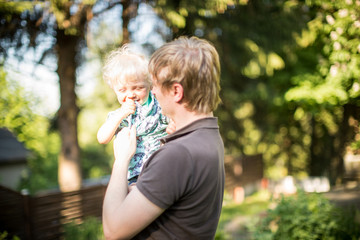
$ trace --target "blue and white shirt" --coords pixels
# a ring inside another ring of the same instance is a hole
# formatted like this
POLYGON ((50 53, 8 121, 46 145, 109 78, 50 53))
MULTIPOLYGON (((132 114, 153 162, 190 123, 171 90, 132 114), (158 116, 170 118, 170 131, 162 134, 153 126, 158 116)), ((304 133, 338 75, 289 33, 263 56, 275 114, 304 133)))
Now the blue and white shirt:
MULTIPOLYGON (((142 105, 135 101, 136 106, 136 110, 134 114, 130 115, 121 122, 119 126, 119 130, 125 127, 136 125, 137 141, 137 145, 135 154, 130 161, 128 171, 128 179, 136 177, 140 174, 143 165, 154 152, 160 148, 160 139, 167 135, 166 130, 167 125, 168 127, 169 119, 161 113, 161 108, 158 102, 151 92, 149 94, 148 101, 142 105)), ((108 118, 112 117, 113 113, 120 110, 120 108, 108 114, 108 118)))

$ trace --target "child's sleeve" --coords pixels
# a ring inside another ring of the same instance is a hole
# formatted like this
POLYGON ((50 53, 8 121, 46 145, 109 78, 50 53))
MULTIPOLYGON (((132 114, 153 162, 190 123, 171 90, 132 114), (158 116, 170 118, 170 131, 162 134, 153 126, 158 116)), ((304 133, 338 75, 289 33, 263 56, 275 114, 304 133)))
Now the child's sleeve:
POLYGON ((166 125, 167 126, 170 122, 170 118, 169 118, 164 115, 160 113, 159 118, 159 120, 162 125, 166 125))

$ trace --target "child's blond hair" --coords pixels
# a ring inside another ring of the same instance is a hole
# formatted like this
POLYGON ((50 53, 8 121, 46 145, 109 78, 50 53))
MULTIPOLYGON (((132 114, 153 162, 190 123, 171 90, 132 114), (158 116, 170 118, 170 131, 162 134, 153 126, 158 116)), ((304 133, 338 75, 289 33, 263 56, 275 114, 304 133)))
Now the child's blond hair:
POLYGON ((112 87, 114 83, 127 83, 143 81, 148 84, 150 88, 152 84, 148 71, 148 62, 144 55, 131 51, 128 44, 124 44, 121 48, 116 49, 110 52, 106 58, 105 63, 103 69, 103 78, 106 83, 111 87, 112 87))

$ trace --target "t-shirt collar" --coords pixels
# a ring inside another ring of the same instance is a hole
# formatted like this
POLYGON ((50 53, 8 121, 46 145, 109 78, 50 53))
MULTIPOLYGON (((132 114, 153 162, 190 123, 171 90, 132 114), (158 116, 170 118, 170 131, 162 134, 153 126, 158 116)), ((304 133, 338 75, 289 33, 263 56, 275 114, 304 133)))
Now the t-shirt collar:
POLYGON ((218 117, 209 117, 205 118, 199 119, 187 125, 171 134, 170 134, 160 140, 164 144, 180 137, 188 134, 194 131, 199 129, 210 128, 215 129, 219 129, 217 118, 218 117))
POLYGON ((149 106, 152 101, 153 97, 153 95, 151 91, 150 90, 148 96, 147 101, 140 105, 145 106, 149 106))

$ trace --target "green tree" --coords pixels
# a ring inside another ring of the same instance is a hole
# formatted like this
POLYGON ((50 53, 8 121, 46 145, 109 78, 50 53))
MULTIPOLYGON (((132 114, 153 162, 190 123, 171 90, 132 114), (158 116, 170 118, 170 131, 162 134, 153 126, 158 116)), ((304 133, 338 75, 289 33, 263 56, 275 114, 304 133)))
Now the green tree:
MULTIPOLYGON (((184 35, 195 35, 206 38, 213 42, 219 51, 222 63, 222 104, 217 112, 220 121, 222 134, 229 154, 250 154, 263 153, 267 176, 274 177, 288 174, 301 175, 325 175, 330 177, 333 183, 336 179, 341 179, 344 149, 354 140, 359 124, 359 1, 289 1, 285 0, 273 1, 247 0, 241 1, 158 1, 155 8, 162 17, 166 19, 175 36, 184 35)), ((356 147, 358 142, 351 144, 356 147)))
MULTIPOLYGON (((291 148, 294 144, 288 134, 291 122, 292 109, 284 99, 284 94, 287 88, 291 86, 290 82, 285 78, 275 82, 273 78, 276 72, 284 68, 287 60, 292 57, 293 50, 296 44, 292 35, 306 26, 306 13, 302 8, 302 4, 290 4, 286 1, 278 1, 266 2, 254 0, 252 1, 226 2, 212 1, 217 4, 203 4, 202 8, 194 10, 195 6, 185 11, 179 7, 178 13, 186 18, 183 29, 177 31, 183 34, 194 35, 207 38, 214 43, 219 52, 222 63, 222 104, 216 113, 219 117, 222 133, 228 153, 234 155, 263 153, 268 168, 275 165, 275 159, 287 160, 293 158, 291 148)), ((187 1, 181 1, 180 6, 184 3, 187 1)))
POLYGON ((93 18, 117 5, 121 4, 123 8, 122 14, 123 28, 123 35, 122 42, 129 42, 129 36, 127 30, 127 25, 132 17, 136 16, 136 12, 139 2, 136 2, 128 0, 120 2, 116 1, 97 1, 93 0, 85 1, 60 1, 53 0, 49 1, 41 2, 36 1, 30 2, 1 2, 0 5, 1 19, 0 19, 2 38, 0 42, 0 52, 2 55, 2 59, 6 59, 7 55, 9 49, 17 49, 17 57, 21 58, 28 49, 32 47, 43 53, 39 59, 39 63, 43 63, 51 57, 55 57, 57 64, 57 73, 59 77, 59 82, 61 99, 56 121, 61 137, 61 149, 59 157, 59 180, 60 188, 64 191, 69 191, 78 189, 81 185, 82 178, 81 173, 80 152, 77 135, 78 130, 77 123, 79 111, 76 92, 76 72, 82 61, 82 50, 86 45, 85 38, 88 24, 93 18), (48 44, 46 47, 42 44, 44 40, 48 40, 48 44))
MULTIPOLYGON (((299 45, 299 50, 313 56, 313 64, 304 71, 296 71, 291 78, 293 86, 288 90, 285 96, 286 100, 297 103, 297 109, 307 115, 311 122, 311 138, 309 170, 310 175, 324 175, 324 170, 333 181, 343 179, 343 157, 346 152, 356 153, 359 149, 351 149, 350 147, 358 131, 360 116, 360 87, 359 83, 360 75, 360 1, 307 1, 310 19, 307 24, 307 29, 300 35, 296 37, 299 45)), ((305 56, 298 53, 299 58, 305 56)), ((300 59, 306 62, 306 57, 300 59)))
POLYGON ((1 69, 0 74, 0 127, 5 127, 11 131, 16 136, 19 141, 23 142, 25 146, 31 153, 28 160, 29 169, 30 169, 29 175, 23 176, 23 180, 20 188, 26 188, 32 193, 38 190, 56 186, 57 182, 57 170, 56 159, 60 146, 60 140, 57 134, 49 131, 49 120, 43 116, 34 113, 33 108, 39 101, 28 92, 27 92, 13 80, 8 78, 5 72, 1 69))

